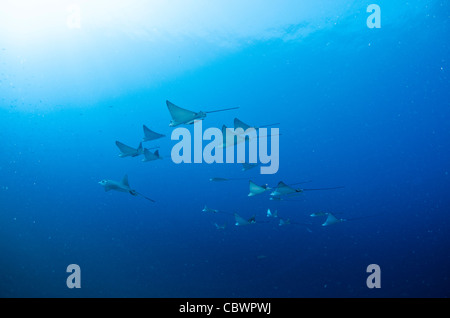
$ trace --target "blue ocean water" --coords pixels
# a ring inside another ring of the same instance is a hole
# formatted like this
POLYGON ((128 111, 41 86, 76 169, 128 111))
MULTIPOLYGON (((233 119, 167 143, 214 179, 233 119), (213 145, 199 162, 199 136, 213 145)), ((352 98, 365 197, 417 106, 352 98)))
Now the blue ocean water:
POLYGON ((132 1, 124 3, 58 2, 44 1, 40 8, 28 1, 2 4, 0 43, 0 268, 0 297, 411 297, 448 297, 450 293, 449 214, 450 165, 449 4, 445 1, 412 0, 407 3, 399 1, 377 1, 381 9, 381 28, 367 28, 367 1, 280 1, 276 5, 266 1, 232 2, 190 2, 132 1), (279 122, 280 164, 277 174, 261 175, 258 168, 243 172, 239 164, 174 164, 171 159, 171 119, 165 100, 194 111, 236 107, 240 109, 206 115, 203 128, 232 126, 235 117, 256 126, 279 122), (290 200, 272 201, 268 193, 249 198, 249 180, 272 187, 280 181, 291 183, 312 180, 304 188, 345 187, 335 190, 306 192, 290 200), (147 147, 157 145, 164 160, 141 163, 141 157, 120 158, 116 140, 137 148, 143 136, 143 124, 167 137, 143 144, 147 147), (157 202, 114 191, 105 192, 98 183, 102 179, 120 180, 127 173, 131 187, 157 202), (81 269, 81 289, 71 289, 66 286, 68 264, 78 264, 81 269), (367 265, 378 264, 381 270, 381 288, 367 288, 367 265), (309 214, 324 211, 349 221, 323 227, 324 219, 309 214), (233 213, 256 218, 256 224, 235 227, 233 213), (277 220, 266 217, 266 210, 277 211, 279 217, 309 226, 294 224, 279 226, 277 220), (231 214, 201 212, 205 205, 231 214), (213 177, 246 179, 223 182, 208 181, 213 177), (214 223, 226 226, 217 230, 214 223))

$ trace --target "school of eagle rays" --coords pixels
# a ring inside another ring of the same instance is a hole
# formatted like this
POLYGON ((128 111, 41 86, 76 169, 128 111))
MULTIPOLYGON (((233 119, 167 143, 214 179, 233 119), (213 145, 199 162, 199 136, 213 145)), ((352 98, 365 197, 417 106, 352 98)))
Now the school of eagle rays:
MULTIPOLYGON (((288 184, 282 181, 272 187, 267 184, 260 185, 246 178, 234 178, 212 177, 208 180, 212 182, 224 182, 236 180, 248 180, 249 188, 248 197, 260 195, 266 192, 270 193, 270 200, 283 201, 281 200, 291 201, 291 198, 308 191, 326 190, 330 190, 343 188, 343 186, 324 188, 316 188, 312 189, 294 187, 297 185, 310 182, 306 181, 288 184)), ((158 147, 144 147, 142 143, 153 141, 165 137, 166 135, 153 131, 144 124, 143 129, 144 136, 136 148, 125 144, 119 141, 114 142, 120 151, 119 158, 143 156, 142 162, 148 162, 163 159, 159 152, 158 147)), ((167 100, 166 104, 172 118, 169 124, 170 127, 194 124, 196 121, 205 119, 207 114, 237 109, 240 107, 235 107, 209 111, 203 111, 195 112, 179 107, 167 100)), ((128 176, 126 173, 121 181, 117 181, 105 179, 98 183, 107 191, 113 190, 121 192, 126 192, 134 196, 140 196, 152 202, 156 201, 130 187, 128 176)), ((209 213, 221 213, 228 214, 233 217, 235 226, 243 226, 261 223, 266 223, 269 221, 257 221, 255 214, 247 219, 238 214, 211 208, 205 205, 202 212, 209 213)), ((302 223, 279 217, 277 210, 272 211, 268 208, 266 215, 268 219, 278 219, 278 226, 293 225, 298 225, 303 226, 311 233, 310 227, 311 223, 302 223)), ((335 214, 328 212, 316 212, 309 215, 312 217, 324 217, 323 227, 336 224, 344 221, 363 218, 364 217, 345 219, 336 217, 335 214)), ((234 129, 241 128, 245 130, 252 128, 256 129, 276 125, 272 124, 258 127, 254 127, 247 124, 237 118, 234 118, 234 129)), ((242 171, 246 171, 258 167, 260 163, 251 163, 241 162, 242 171)), ((225 225, 213 224, 219 230, 225 229, 225 225)))

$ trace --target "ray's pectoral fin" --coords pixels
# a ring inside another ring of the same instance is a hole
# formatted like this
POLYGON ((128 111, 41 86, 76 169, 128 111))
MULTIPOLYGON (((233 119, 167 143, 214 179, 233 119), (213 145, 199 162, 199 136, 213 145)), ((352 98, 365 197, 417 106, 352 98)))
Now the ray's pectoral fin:
POLYGON ((154 140, 165 137, 165 135, 164 134, 160 134, 150 129, 145 125, 143 125, 144 136, 143 141, 149 141, 154 140))
MULTIPOLYGON (((122 184, 126 186, 127 187, 129 187, 128 175, 124 175, 123 179, 122 180, 122 184)), ((132 191, 134 191, 133 189, 132 191)))
POLYGON ((137 149, 131 147, 122 143, 123 142, 116 141, 115 143, 121 152, 119 156, 122 157, 133 156, 137 153, 137 149))
POLYGON ((181 124, 192 124, 195 119, 197 115, 195 112, 179 107, 167 100, 166 99, 166 104, 169 111, 171 115, 172 119, 170 126, 177 126, 181 124))

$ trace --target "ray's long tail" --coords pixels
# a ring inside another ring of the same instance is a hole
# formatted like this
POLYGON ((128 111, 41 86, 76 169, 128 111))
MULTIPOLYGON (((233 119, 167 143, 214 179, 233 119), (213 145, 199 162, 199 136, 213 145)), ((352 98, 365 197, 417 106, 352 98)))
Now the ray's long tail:
POLYGON ((231 108, 222 109, 210 111, 205 111, 205 113, 212 113, 225 111, 237 109, 240 107, 233 107, 231 108))
POLYGON ((140 193, 136 193, 142 196, 144 198, 154 203, 156 202, 156 201, 140 193))
POLYGON ((134 190, 131 190, 130 193, 131 194, 134 196, 135 196, 139 195, 148 200, 152 202, 156 202, 156 201, 138 192, 134 190))
POLYGON ((340 186, 338 187, 324 188, 308 189, 300 189, 303 191, 311 191, 324 190, 328 190, 339 189, 344 188, 344 186, 340 186))

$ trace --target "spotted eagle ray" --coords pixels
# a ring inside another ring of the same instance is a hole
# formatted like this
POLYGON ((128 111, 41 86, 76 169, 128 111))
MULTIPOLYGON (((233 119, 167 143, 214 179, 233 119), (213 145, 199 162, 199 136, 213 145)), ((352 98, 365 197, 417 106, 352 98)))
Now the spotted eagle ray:
POLYGON ((121 152, 119 155, 119 157, 123 158, 128 156, 135 157, 144 154, 144 149, 142 145, 142 141, 139 145, 138 148, 134 148, 124 144, 122 142, 118 141, 115 141, 116 145, 119 149, 121 152))
POLYGON ((128 177, 126 174, 121 181, 107 180, 105 179, 100 181, 99 184, 104 187, 105 191, 115 190, 116 191, 123 192, 127 192, 134 196, 135 196, 139 195, 148 200, 152 202, 156 202, 155 201, 140 193, 135 190, 131 189, 131 188, 128 181, 128 177))
POLYGON ((274 190, 270 195, 275 197, 279 197, 283 195, 293 195, 302 193, 305 191, 309 191, 328 190, 344 188, 343 186, 327 188, 307 189, 298 188, 294 188, 289 185, 288 185, 282 181, 280 181, 277 186, 274 190))
POLYGON ((146 147, 144 150, 144 158, 141 160, 144 162, 152 161, 160 159, 162 159, 163 158, 159 155, 159 151, 157 150, 154 152, 149 151, 146 147))
POLYGON ((193 124, 197 120, 203 120, 208 113, 221 112, 236 109, 240 107, 236 107, 210 111, 202 111, 196 112, 192 111, 179 107, 167 100, 166 99, 166 104, 169 111, 171 115, 172 119, 169 125, 170 127, 174 127, 179 125, 186 124, 186 125, 193 124))

